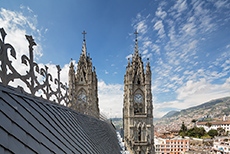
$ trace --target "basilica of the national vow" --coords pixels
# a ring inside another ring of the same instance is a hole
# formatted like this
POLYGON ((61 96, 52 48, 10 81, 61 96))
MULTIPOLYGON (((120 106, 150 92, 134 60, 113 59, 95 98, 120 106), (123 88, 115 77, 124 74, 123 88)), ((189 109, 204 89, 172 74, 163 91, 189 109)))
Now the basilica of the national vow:
MULTIPOLYGON (((128 63, 126 69, 124 77, 124 85, 123 108, 123 120, 124 140, 126 148, 130 153, 135 154, 151 154, 155 153, 154 146, 154 137, 153 114, 153 109, 151 87, 151 69, 150 64, 148 59, 145 69, 144 68, 142 59, 138 49, 137 30, 134 34, 136 35, 135 44, 134 54, 132 55, 131 62, 128 58, 128 63)), ((81 34, 83 34, 83 43, 82 52, 77 65, 77 70, 75 71, 73 63, 71 61, 69 69, 69 98, 71 103, 67 106, 81 113, 99 118, 100 116, 99 108, 98 103, 98 91, 97 82, 98 82, 96 73, 95 68, 92 64, 92 60, 86 50, 85 31, 81 34)))
POLYGON ((48 153, 67 154, 71 153, 78 154, 117 154, 121 153, 132 154, 155 154, 154 141, 153 110, 151 87, 151 68, 148 58, 145 68, 138 49, 137 30, 135 33, 136 36, 134 53, 128 63, 124 75, 123 116, 123 131, 116 130, 112 122, 105 117, 99 110, 98 87, 98 81, 95 68, 92 63, 92 59, 87 52, 85 36, 85 30, 83 33, 83 43, 82 50, 76 69, 72 60, 69 67, 69 85, 62 83, 60 79, 61 69, 59 65, 56 65, 56 75, 54 78, 46 65, 38 65, 34 59, 34 47, 37 44, 31 35, 25 35, 29 45, 27 49, 28 55, 18 55, 18 53, 6 38, 8 33, 2 28, 0 28, 0 126, 0 154, 28 153, 31 154, 44 154, 48 153), (20 59, 22 63, 17 63, 16 68, 12 60, 20 59), (19 67, 23 67, 23 72, 18 72, 19 67), (14 83, 15 80, 20 82, 14 83))

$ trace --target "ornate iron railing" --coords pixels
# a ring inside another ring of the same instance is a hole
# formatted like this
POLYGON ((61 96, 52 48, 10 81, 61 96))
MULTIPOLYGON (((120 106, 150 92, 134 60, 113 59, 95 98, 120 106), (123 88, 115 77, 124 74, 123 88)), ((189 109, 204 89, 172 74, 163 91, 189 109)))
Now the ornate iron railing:
MULTIPOLYGON (((36 96, 42 92, 45 99, 55 101, 55 102, 67 105, 69 104, 68 89, 67 84, 64 85, 60 80, 60 73, 61 69, 59 65, 56 65, 57 71, 57 78, 53 79, 52 75, 48 72, 48 67, 43 68, 39 68, 38 64, 34 61, 33 48, 36 44, 34 41, 33 37, 31 36, 26 35, 26 39, 28 40, 29 44, 29 56, 28 58, 25 54, 21 56, 21 63, 27 66, 29 66, 29 69, 25 71, 26 73, 25 75, 21 75, 13 66, 11 61, 10 61, 8 56, 8 52, 10 52, 10 54, 16 61, 16 52, 14 48, 11 44, 7 43, 5 43, 5 38, 7 34, 3 28, 1 28, 0 31, 1 35, 0 42, 0 63, 1 61, 0 68, 0 78, 3 85, 7 86, 12 80, 12 82, 16 79, 18 79, 25 83, 29 91, 32 96, 36 96), (43 77, 43 81, 39 81, 37 76, 36 75, 36 74, 40 75, 43 77), (54 84, 56 87, 56 89, 52 88, 51 84, 54 84)), ((17 86, 21 89, 24 89, 19 85, 17 86)))

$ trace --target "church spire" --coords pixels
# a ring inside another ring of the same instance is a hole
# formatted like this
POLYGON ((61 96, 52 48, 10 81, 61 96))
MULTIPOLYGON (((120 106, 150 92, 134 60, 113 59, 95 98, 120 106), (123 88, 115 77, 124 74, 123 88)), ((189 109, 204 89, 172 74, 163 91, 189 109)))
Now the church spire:
POLYGON ((135 33, 134 33, 136 38, 135 39, 135 51, 134 55, 136 58, 137 54, 139 57, 139 53, 137 39, 137 35, 139 34, 136 29, 135 33))
POLYGON ((87 57, 86 47, 85 38, 85 34, 87 34, 85 31, 85 29, 82 34, 83 34, 83 44, 82 51, 82 55, 86 55, 84 56, 87 57))

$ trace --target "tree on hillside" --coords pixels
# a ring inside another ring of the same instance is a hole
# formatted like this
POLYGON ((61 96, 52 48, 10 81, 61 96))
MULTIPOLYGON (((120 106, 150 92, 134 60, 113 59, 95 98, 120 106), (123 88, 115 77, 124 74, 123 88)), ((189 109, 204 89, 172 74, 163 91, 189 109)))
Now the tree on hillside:
POLYGON ((185 132, 187 131, 187 127, 185 125, 183 121, 182 124, 180 131, 185 132))
POLYGON ((183 139, 187 130, 187 128, 184 123, 183 121, 181 127, 181 128, 179 132, 179 133, 182 137, 183 139))
POLYGON ((208 122, 204 125, 210 128, 212 125, 210 122, 208 122))
POLYGON ((200 127, 198 131, 198 136, 199 138, 205 135, 206 133, 205 129, 202 127, 200 127))
POLYGON ((213 129, 209 130, 209 132, 207 134, 211 137, 213 138, 218 135, 218 134, 217 130, 213 129))
POLYGON ((199 138, 205 135, 206 133, 205 129, 202 127, 197 128, 199 127, 197 127, 195 127, 190 129, 186 132, 186 136, 187 135, 191 137, 198 137, 199 138))
POLYGON ((193 123, 193 127, 197 126, 196 125, 196 121, 198 121, 196 119, 192 119, 191 123, 192 122, 193 123))

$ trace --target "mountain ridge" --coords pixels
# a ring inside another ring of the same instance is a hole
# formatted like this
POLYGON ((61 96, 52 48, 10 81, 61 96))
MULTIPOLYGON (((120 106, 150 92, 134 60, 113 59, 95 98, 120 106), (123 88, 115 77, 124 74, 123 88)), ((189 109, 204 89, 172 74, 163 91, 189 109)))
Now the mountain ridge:
POLYGON ((179 130, 183 121, 187 128, 191 128, 194 126, 192 122, 193 118, 197 121, 222 121, 224 115, 227 115, 228 120, 230 120, 230 97, 224 97, 222 98, 214 99, 196 106, 191 107, 186 109, 184 109, 178 112, 170 112, 165 115, 167 117, 163 117, 158 120, 154 121, 155 128, 156 132, 164 132, 168 130, 179 130))
POLYGON ((224 98, 213 99, 209 101, 196 106, 190 107, 186 109, 184 109, 180 111, 170 111, 160 118, 160 119, 169 118, 175 116, 176 116, 182 112, 187 112, 185 111, 194 110, 192 109, 196 110, 198 108, 204 108, 206 105, 206 107, 208 106, 217 105, 215 104, 226 102, 230 104, 230 97, 222 97, 224 98))

